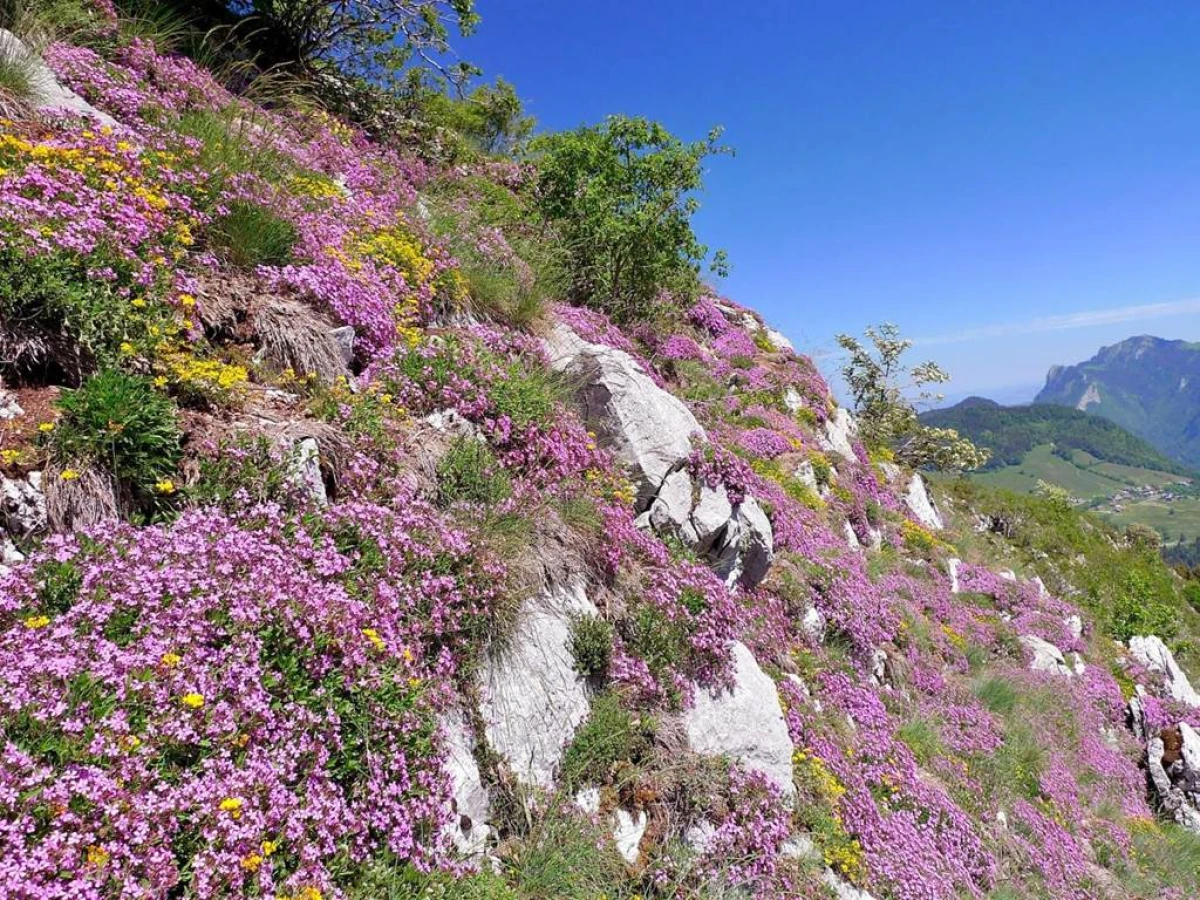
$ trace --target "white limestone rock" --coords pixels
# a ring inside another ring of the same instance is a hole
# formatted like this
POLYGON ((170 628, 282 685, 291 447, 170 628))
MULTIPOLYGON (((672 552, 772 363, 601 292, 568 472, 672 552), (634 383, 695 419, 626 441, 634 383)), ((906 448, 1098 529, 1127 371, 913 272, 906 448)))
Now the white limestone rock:
POLYGON ((961 593, 961 586, 959 578, 959 573, 962 562, 957 558, 951 558, 946 561, 948 575, 950 580, 950 585, 951 593, 956 594, 961 593))
POLYGON ((810 460, 805 459, 793 470, 793 477, 799 481, 816 494, 820 494, 820 486, 816 476, 815 470, 810 460))
POLYGON ((328 505, 328 498, 320 464, 320 454, 318 442, 310 437, 301 440, 294 447, 290 465, 293 480, 318 506, 328 505))
POLYGON ((827 629, 827 619, 815 606, 811 606, 804 612, 801 623, 804 631, 812 640, 818 643, 824 643, 827 629))
POLYGON ((32 472, 23 479, 12 479, 0 477, 0 528, 17 537, 22 537, 40 533, 46 530, 48 523, 45 497, 42 488, 42 472, 32 472))
POLYGON ((1200 696, 1192 686, 1187 676, 1178 664, 1169 648, 1156 636, 1133 636, 1129 642, 1129 650, 1136 660, 1148 669, 1162 675, 1164 688, 1173 699, 1193 707, 1200 707, 1200 696))
POLYGON ((780 854, 784 859, 802 860, 816 862, 823 860, 823 855, 821 851, 807 834, 798 834, 791 837, 780 846, 780 854))
POLYGON ((348 325, 332 329, 329 333, 337 347, 344 364, 348 367, 353 362, 356 338, 356 333, 353 327, 348 325))
POLYGON ((735 685, 732 691, 713 691, 697 686, 694 705, 684 713, 684 725, 691 749, 703 755, 728 757, 762 773, 790 799, 795 793, 792 772, 792 756, 794 749, 787 730, 775 683, 759 666, 749 648, 738 641, 732 649, 735 672, 735 685))
POLYGON ((485 439, 476 424, 463 417, 456 409, 449 408, 437 410, 425 416, 421 421, 437 432, 457 437, 472 437, 481 441, 485 439))
POLYGON ((11 392, 5 389, 0 381, 0 420, 10 420, 24 414, 24 410, 19 404, 15 395, 11 392))
POLYGON ((793 386, 788 386, 785 390, 783 397, 783 402, 786 409, 794 415, 806 406, 800 393, 793 386))
POLYGON ((1083 631, 1083 622, 1081 616, 1077 614, 1073 614, 1066 617, 1064 621, 1069 633, 1073 639, 1077 641, 1082 639, 1083 631))
POLYGON ((943 519, 929 497, 923 477, 918 473, 914 473, 910 481, 905 498, 905 502, 909 510, 921 525, 933 530, 941 530, 944 526, 943 519))
POLYGON ((589 713, 589 701, 584 680, 575 670, 569 646, 572 615, 599 615, 579 581, 566 585, 557 585, 522 605, 512 635, 504 642, 490 647, 477 676, 480 710, 485 723, 485 735, 492 749, 504 759, 518 779, 528 786, 551 789, 566 745, 589 713))
POLYGON ((630 355, 620 350, 586 341, 564 324, 558 322, 543 343, 555 370, 567 372, 580 380, 579 396, 586 420, 602 445, 612 448, 629 469, 637 490, 639 511, 648 508, 668 475, 679 467, 692 452, 695 442, 704 440, 703 429, 683 402, 658 386, 630 355))
POLYGON ((765 578, 774 558, 773 533, 769 520, 759 504, 752 498, 746 498, 736 508, 716 540, 703 554, 714 570, 730 587, 738 585, 751 590, 765 578))
POLYGON ((95 108, 72 90, 60 82, 52 70, 12 32, 0 27, 0 54, 10 60, 22 60, 28 70, 33 104, 41 110, 49 112, 61 112, 88 117, 103 125, 118 127, 119 123, 111 116, 95 108))
POLYGON ((849 411, 843 407, 838 407, 831 417, 826 420, 823 431, 818 433, 818 441, 824 451, 836 453, 848 460, 856 460, 852 442, 857 437, 858 431, 857 422, 849 411))
POLYGON ((856 888, 842 879, 831 870, 826 869, 822 876, 823 883, 832 890, 838 900, 875 900, 872 895, 856 888))
POLYGON ((768 341, 776 351, 780 351, 795 352, 795 348, 788 338, 778 331, 767 326, 765 333, 768 341))
POLYGON ((648 816, 643 810, 632 814, 623 809, 617 809, 613 837, 618 851, 628 864, 637 863, 640 851, 640 843, 648 827, 648 816))
POLYGON ((442 730, 447 751, 446 769, 451 778, 454 816, 447 829, 457 851, 465 857, 477 857, 483 853, 492 830, 488 822, 491 810, 489 795, 483 783, 473 750, 473 739, 464 714, 461 709, 453 708, 442 719, 442 730))
POLYGON ((1072 672, 1059 648, 1047 641, 1034 635, 1021 635, 1018 640, 1032 655, 1030 666, 1032 671, 1049 673, 1070 676, 1072 672))
POLYGON ((581 811, 590 816, 594 816, 599 813, 601 806, 601 790, 597 787, 590 787, 579 790, 574 797, 574 803, 581 811))

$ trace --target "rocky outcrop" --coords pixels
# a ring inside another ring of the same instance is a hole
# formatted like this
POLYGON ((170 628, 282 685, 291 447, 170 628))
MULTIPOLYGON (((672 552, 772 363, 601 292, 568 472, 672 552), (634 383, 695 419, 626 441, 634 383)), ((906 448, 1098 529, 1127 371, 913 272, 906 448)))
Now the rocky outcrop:
POLYGON ((0 528, 15 537, 25 537, 45 531, 47 527, 47 512, 46 501, 42 486, 42 473, 33 471, 23 479, 12 479, 0 477, 0 528))
POLYGON ((25 412, 19 404, 15 395, 11 392, 5 389, 1 380, 0 382, 0 420, 13 419, 23 414, 25 412))
POLYGON ((1130 700, 1130 713, 1134 731, 1146 741, 1146 770, 1148 780, 1159 810, 1165 815, 1190 831, 1200 835, 1200 735, 1186 722, 1155 732, 1150 728, 1140 696, 1130 700))
POLYGON ((762 773, 789 799, 795 792, 792 773, 792 757, 794 749, 787 730, 775 683, 760 667, 748 647, 738 641, 732 648, 735 681, 733 689, 713 691, 696 686, 694 705, 684 714, 684 724, 691 750, 704 755, 728 757, 762 773))
POLYGON ((461 709, 453 708, 443 716, 442 729, 446 750, 446 770, 451 779, 454 816, 446 829, 458 853, 467 857, 476 857, 483 853, 492 830, 488 822, 490 815, 490 799, 473 752, 474 743, 465 715, 461 709))
POLYGON ((1033 671, 1069 676, 1073 674, 1073 670, 1068 665, 1060 649, 1052 643, 1033 635, 1021 635, 1019 641, 1031 655, 1030 668, 1033 671))
POLYGON ((511 634, 500 644, 493 645, 486 654, 477 677, 480 713, 484 722, 484 732, 491 749, 505 761, 515 776, 526 786, 551 789, 565 746, 589 713, 589 699, 583 678, 576 672, 569 648, 571 616, 599 614, 586 595, 581 581, 566 585, 556 585, 523 605, 511 634))
POLYGON ((646 813, 642 811, 631 813, 623 809, 617 809, 615 816, 616 821, 613 832, 613 837, 618 851, 628 864, 633 864, 637 862, 640 852, 640 843, 648 827, 648 818, 646 813))
POLYGON ((904 499, 907 507, 918 522, 927 528, 940 531, 944 526, 941 515, 933 504, 928 494, 925 482, 920 473, 914 473, 911 479, 904 499))
POLYGON ((843 407, 839 407, 826 421, 822 432, 818 434, 818 441, 824 451, 836 453, 848 460, 853 460, 857 458, 854 452, 853 443, 858 433, 857 423, 849 411, 843 407))
POLYGON ((1193 687, 1188 678, 1176 661, 1171 651, 1157 636, 1133 636, 1129 642, 1130 653, 1140 664, 1162 676, 1164 688, 1169 696, 1178 701, 1193 707, 1200 707, 1200 696, 1193 687))
POLYGON ((62 84, 48 66, 15 35, 6 29, 0 29, 0 55, 12 60, 20 60, 27 70, 32 94, 32 102, 38 109, 49 112, 59 112, 88 117, 103 125, 116 127, 120 124, 109 115, 97 109, 69 88, 62 84))
POLYGON ((324 506, 328 504, 328 497, 322 473, 319 446, 314 438, 309 437, 301 440, 294 447, 291 458, 291 476, 297 486, 317 505, 324 506))
MULTIPOLYGON (((658 386, 634 359, 624 351, 586 341, 565 325, 559 322, 546 338, 544 345, 554 370, 566 372, 579 381, 579 396, 585 419, 602 445, 611 448, 627 467, 636 487, 639 511, 649 509, 669 475, 678 471, 691 453, 696 440, 703 440, 704 430, 684 403, 658 386)), ((681 521, 687 513, 673 506, 668 512, 672 519, 681 521)))

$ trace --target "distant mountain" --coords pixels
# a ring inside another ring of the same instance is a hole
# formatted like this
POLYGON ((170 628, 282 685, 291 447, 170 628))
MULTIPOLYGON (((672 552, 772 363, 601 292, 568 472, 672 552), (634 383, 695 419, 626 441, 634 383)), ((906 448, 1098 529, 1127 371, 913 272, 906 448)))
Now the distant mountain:
POLYGON ((1101 349, 1091 360, 1072 366, 1051 367, 1044 387, 1035 399, 1035 403, 1067 406, 1112 421, 1145 440, 1165 455, 1193 467, 1200 467, 1200 344, 1178 340, 1170 341, 1150 336, 1138 336, 1101 349))
POLYGON ((993 456, 985 468, 994 469, 1021 464, 1030 450, 1043 445, 1053 445, 1055 452, 1064 459, 1069 459, 1072 451, 1082 451, 1098 461, 1186 476, 1193 474, 1188 467, 1165 456, 1147 442, 1112 422, 1077 410, 1050 404, 1038 404, 1023 406, 1002 406, 987 398, 969 397, 953 407, 924 413, 920 421, 931 426, 953 428, 977 444, 990 450, 993 456))

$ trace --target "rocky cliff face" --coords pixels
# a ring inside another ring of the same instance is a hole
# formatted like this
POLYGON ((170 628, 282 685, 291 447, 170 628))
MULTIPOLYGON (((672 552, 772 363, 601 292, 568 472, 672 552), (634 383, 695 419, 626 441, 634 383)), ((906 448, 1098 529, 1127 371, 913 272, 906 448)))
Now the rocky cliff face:
POLYGON ((1171 341, 1141 335, 1101 349, 1092 359, 1074 366, 1055 366, 1048 372, 1046 383, 1034 402, 1070 406, 1110 420, 1134 433, 1171 458, 1192 466, 1200 465, 1200 346, 1183 341, 1171 341))
MULTIPOLYGON (((166 257, 153 228, 125 246, 142 276, 114 293, 133 310, 118 365, 164 373, 151 386, 173 401, 185 440, 176 471, 158 474, 148 502, 102 459, 58 457, 62 432, 82 426, 40 367, 16 368, 4 423, 0 592, 0 894, 16 897, 572 897, 827 897, 935 900, 1008 895, 1066 897, 1194 896, 1195 877, 1162 862, 1198 823, 1195 693, 1166 645, 1143 635, 1127 649, 1106 638, 1065 575, 1048 587, 1032 575, 1035 558, 1004 542, 1013 523, 980 521, 964 503, 931 497, 923 478, 868 454, 812 364, 751 311, 718 296, 663 297, 660 320, 623 329, 591 309, 555 304, 523 326, 472 315, 462 265, 422 223, 426 201, 450 184, 486 179, 492 196, 520 182, 521 171, 492 163, 444 173, 371 142, 345 124, 298 112, 270 118, 273 150, 305 167, 272 196, 303 240, 291 264, 248 271, 179 240, 166 257), (164 328, 191 332, 186 367, 162 341, 164 328), (155 328, 154 341, 135 345, 134 328, 155 328), (160 274, 162 295, 137 291, 160 274)), ((187 197, 167 189, 202 180, 188 141, 144 171, 129 204, 100 203, 115 188, 78 178, 79 146, 119 169, 144 163, 190 115, 240 103, 186 61, 137 43, 100 53, 62 45, 49 54, 61 79, 121 122, 110 132, 74 118, 26 124, 6 145, 5 173, 26 191, 67 178, 93 217, 88 232, 119 240, 126 217, 175 214, 187 197)), ((97 421, 108 448, 124 447, 119 408, 97 421)), ((64 253, 86 238, 47 217, 69 240, 64 253)))

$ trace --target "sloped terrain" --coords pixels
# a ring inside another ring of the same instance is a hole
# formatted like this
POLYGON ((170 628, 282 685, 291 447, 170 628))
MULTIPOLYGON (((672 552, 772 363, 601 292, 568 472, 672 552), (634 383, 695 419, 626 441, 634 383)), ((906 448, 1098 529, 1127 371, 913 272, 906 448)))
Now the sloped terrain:
POLYGON ((97 4, 89 28, 43 52, 58 81, 118 124, 18 107, 0 137, 3 373, 3 566, 0 585, 0 892, 9 897, 710 898, 1193 897, 1200 888, 1198 701, 1185 670, 1198 616, 1181 601, 1179 581, 1148 552, 1062 504, 955 484, 931 501, 922 477, 869 455, 813 365, 751 311, 711 292, 662 294, 651 314, 617 323, 585 305, 534 302, 553 235, 523 215, 537 165, 485 158, 447 164, 302 104, 256 106, 191 61, 130 32, 106 4, 97 4))

